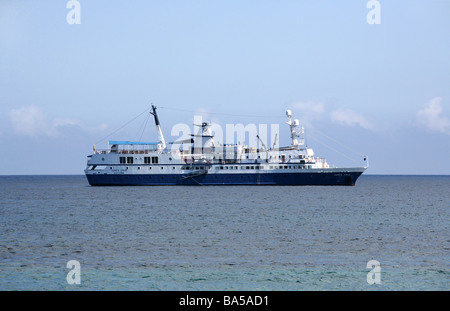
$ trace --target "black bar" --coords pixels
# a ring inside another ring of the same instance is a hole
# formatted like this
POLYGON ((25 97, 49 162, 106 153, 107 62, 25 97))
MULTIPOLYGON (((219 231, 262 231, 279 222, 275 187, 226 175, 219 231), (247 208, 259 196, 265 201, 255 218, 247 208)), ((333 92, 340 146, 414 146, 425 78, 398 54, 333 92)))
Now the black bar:
POLYGON ((133 306, 143 310, 292 310, 307 310, 329 308, 336 311, 338 307, 353 308, 360 310, 388 310, 394 308, 397 303, 403 310, 409 307, 415 307, 431 298, 434 305, 438 306, 441 299, 443 304, 448 292, 416 292, 402 291, 398 292, 388 291, 303 291, 299 292, 293 291, 199 291, 140 291, 136 292, 128 291, 66 291, 62 292, 54 291, 19 292, 1 292, 3 300, 13 303, 15 309, 21 306, 28 306, 31 302, 34 308, 40 305, 50 306, 57 305, 62 307, 69 306, 76 308, 91 309, 98 305, 103 310, 110 306, 115 307, 123 306, 127 309, 134 309, 133 306))

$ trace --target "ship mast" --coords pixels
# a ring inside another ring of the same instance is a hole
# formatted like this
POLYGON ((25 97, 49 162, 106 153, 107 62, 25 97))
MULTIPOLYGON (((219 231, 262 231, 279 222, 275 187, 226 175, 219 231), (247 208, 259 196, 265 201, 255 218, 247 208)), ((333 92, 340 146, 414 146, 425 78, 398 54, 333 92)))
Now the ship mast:
POLYGON ((288 121, 286 122, 290 127, 292 146, 294 147, 298 147, 299 145, 303 145, 304 143, 303 139, 300 140, 300 143, 297 139, 303 132, 303 128, 300 128, 300 132, 296 129, 299 127, 299 123, 298 119, 292 120, 291 110, 286 110, 286 116, 288 117, 288 121))
POLYGON ((162 145, 162 149, 165 149, 166 147, 166 143, 163 135, 158 117, 156 112, 156 108, 153 104, 152 107, 153 112, 149 112, 154 116, 156 128, 158 133, 158 137, 161 144, 162 145))

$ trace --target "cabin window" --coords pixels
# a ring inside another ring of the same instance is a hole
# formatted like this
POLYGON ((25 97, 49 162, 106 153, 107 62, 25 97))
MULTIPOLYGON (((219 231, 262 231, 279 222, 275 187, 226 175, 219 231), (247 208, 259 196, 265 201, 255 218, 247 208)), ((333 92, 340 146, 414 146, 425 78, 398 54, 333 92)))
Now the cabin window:
POLYGON ((133 164, 133 157, 127 157, 127 163, 129 164, 133 164))
POLYGON ((153 165, 154 164, 158 164, 158 157, 151 157, 153 165))
POLYGON ((150 158, 151 157, 144 157, 144 163, 146 164, 150 164, 151 163, 150 158))
POLYGON ((124 157, 120 157, 120 164, 125 164, 126 162, 126 158, 124 157))

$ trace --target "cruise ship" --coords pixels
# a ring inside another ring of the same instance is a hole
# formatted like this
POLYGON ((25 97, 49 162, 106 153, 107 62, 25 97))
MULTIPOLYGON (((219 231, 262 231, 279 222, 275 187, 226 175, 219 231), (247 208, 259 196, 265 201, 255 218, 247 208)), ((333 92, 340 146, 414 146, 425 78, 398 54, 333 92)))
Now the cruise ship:
POLYGON ((109 141, 107 150, 94 150, 93 154, 88 156, 85 172, 88 181, 91 186, 146 186, 169 185, 303 185, 354 186, 358 178, 368 167, 368 159, 364 156, 364 166, 339 168, 330 166, 325 159, 315 156, 314 151, 305 145, 303 136, 304 130, 299 125, 299 121, 294 119, 290 110, 286 110, 287 124, 290 130, 291 145, 283 147, 276 147, 268 148, 260 138, 261 148, 250 147, 244 144, 225 144, 216 142, 212 133, 210 124, 203 122, 197 125, 199 129, 197 134, 191 134, 192 139, 170 143, 165 141, 155 106, 152 105, 150 113, 154 118, 159 141, 155 142, 125 141, 109 141))

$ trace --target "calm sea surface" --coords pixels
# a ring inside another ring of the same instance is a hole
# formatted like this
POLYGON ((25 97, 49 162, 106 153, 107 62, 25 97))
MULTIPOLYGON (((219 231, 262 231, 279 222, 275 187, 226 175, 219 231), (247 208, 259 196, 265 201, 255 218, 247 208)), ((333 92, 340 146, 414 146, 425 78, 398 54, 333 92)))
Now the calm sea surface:
POLYGON ((450 290, 450 176, 378 176, 362 175, 354 187, 199 186, 145 187, 90 187, 84 176, 0 176, 0 290, 275 290, 290 291, 313 290, 450 290), (380 263, 380 284, 369 285, 366 277, 371 270, 366 264, 372 259, 380 263), (66 278, 71 269, 67 264, 71 259, 80 262, 80 284, 69 285, 66 278))

